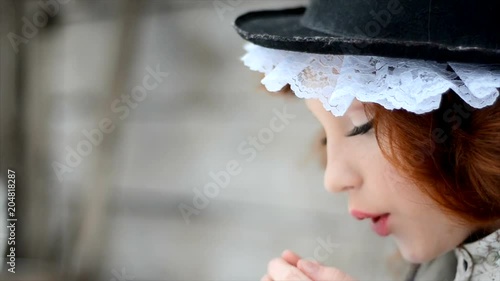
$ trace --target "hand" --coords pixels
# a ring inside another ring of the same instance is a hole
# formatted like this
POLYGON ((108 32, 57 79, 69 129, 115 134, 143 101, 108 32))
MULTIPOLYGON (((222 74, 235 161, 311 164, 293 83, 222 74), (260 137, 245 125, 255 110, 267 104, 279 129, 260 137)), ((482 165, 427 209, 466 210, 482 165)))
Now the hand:
POLYGON ((335 268, 324 266, 315 261, 311 261, 303 259, 291 251, 287 250, 282 253, 281 258, 276 258, 270 261, 268 265, 268 273, 260 281, 330 281, 355 281, 355 279, 335 268))

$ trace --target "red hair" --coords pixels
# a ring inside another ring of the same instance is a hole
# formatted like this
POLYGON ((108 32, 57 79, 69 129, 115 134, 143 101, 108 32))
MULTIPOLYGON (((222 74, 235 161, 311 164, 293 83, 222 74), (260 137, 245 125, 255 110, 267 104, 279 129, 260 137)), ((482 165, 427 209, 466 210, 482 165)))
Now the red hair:
MULTIPOLYGON (((500 101, 481 109, 470 108, 454 91, 450 90, 444 94, 439 108, 426 114, 416 114, 403 110, 388 110, 376 103, 364 103, 365 114, 372 119, 379 147, 387 160, 423 192, 436 202, 443 211, 463 223, 485 230, 498 223, 500 219, 500 101)), ((386 264, 394 278, 401 279, 409 264, 404 262, 399 249, 386 259, 386 264)), ((326 158, 324 146, 326 137, 323 129, 315 140, 315 150, 320 151, 321 165, 326 166, 326 158)), ((279 92, 288 96, 293 95, 293 91, 287 86, 279 92)))
POLYGON ((450 89, 443 97, 439 108, 426 114, 416 114, 403 110, 388 110, 377 104, 371 103, 364 103, 366 115, 373 119, 376 137, 383 154, 393 166, 405 175, 442 208, 443 211, 459 219, 463 222, 478 227, 486 227, 496 224, 500 219, 500 101, 481 109, 472 108, 450 89))
MULTIPOLYGON (((439 108, 426 114, 417 114, 402 110, 388 110, 376 103, 363 103, 367 117, 373 118, 373 124, 379 146, 386 159, 397 169, 440 206, 444 212, 458 219, 462 223, 480 228, 488 228, 492 225, 498 225, 500 218, 500 101, 481 109, 472 108, 453 91, 450 90, 443 94, 439 108)), ((288 85, 279 92, 288 96, 294 95, 288 85)), ((326 167, 326 159, 323 155, 321 162, 326 167)), ((318 136, 319 140, 325 136, 318 136)))

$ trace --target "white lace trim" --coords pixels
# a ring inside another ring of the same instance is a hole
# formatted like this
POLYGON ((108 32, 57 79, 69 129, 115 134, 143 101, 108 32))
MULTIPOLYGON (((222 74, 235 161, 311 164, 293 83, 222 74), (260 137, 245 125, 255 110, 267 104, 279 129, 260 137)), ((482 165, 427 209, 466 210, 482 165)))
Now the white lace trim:
POLYGON ((326 109, 330 111, 336 116, 342 116, 355 98, 362 102, 375 102, 390 110, 397 109, 402 109, 419 114, 426 113, 438 108, 440 103, 442 94, 449 89, 453 90, 465 101, 474 108, 483 108, 493 104, 500 95, 496 88, 500 88, 500 64, 441 63, 430 61, 370 56, 336 55, 323 55, 288 51, 266 48, 247 42, 244 47, 247 52, 241 59, 251 70, 265 73, 265 78, 261 81, 268 91, 274 92, 278 91, 288 84, 297 96, 301 98, 315 98, 320 100, 326 109))

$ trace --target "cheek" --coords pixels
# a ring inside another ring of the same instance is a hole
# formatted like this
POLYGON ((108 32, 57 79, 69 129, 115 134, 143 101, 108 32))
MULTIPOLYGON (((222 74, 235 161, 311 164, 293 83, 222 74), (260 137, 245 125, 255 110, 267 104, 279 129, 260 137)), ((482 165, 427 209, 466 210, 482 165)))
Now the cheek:
POLYGON ((393 237, 404 259, 413 263, 422 263, 434 258, 441 252, 439 240, 441 225, 429 218, 433 218, 425 206, 402 198, 397 206, 393 219, 393 237))
POLYGON ((392 221, 392 236, 404 258, 409 262, 418 263, 427 262, 452 249, 463 239, 463 228, 455 226, 454 219, 448 217, 439 209, 438 205, 416 187, 409 182, 405 183, 404 179, 399 179, 399 184, 392 186, 391 198, 392 210, 393 214, 392 221))
MULTIPOLYGON (((392 235, 402 255, 407 261, 415 263, 422 263, 427 262, 455 248, 465 237, 462 230, 452 226, 449 221, 427 220, 421 218, 418 220, 405 220, 399 223, 397 231, 392 235)), ((425 217, 426 211, 422 210, 420 217, 425 217)))

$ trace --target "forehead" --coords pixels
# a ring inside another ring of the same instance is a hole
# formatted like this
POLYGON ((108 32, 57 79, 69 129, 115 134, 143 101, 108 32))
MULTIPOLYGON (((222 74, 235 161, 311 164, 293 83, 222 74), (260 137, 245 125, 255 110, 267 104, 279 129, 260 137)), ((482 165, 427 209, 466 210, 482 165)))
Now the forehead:
POLYGON ((348 112, 351 111, 363 110, 364 109, 363 104, 362 102, 355 98, 352 103, 348 110, 347 110, 348 112))

